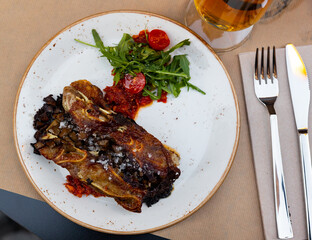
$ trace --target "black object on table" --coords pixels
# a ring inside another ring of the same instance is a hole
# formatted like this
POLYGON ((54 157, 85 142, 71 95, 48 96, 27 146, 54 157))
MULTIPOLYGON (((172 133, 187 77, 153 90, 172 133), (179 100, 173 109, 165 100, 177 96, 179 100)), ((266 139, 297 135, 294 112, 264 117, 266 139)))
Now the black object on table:
POLYGON ((0 211, 25 228, 39 237, 44 240, 53 240, 57 239, 60 240, 64 239, 68 240, 73 239, 77 240, 90 239, 95 240, 99 239, 122 240, 130 240, 134 239, 139 240, 165 240, 165 238, 159 237, 152 234, 132 235, 116 235, 97 232, 83 227, 69 220, 58 213, 46 203, 17 194, 0 189, 0 211))

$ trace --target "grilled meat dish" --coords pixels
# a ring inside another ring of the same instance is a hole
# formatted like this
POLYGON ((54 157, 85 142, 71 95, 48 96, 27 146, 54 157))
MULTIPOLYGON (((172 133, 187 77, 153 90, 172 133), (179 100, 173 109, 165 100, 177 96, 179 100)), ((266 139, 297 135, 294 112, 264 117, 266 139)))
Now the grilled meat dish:
POLYGON ((45 104, 35 115, 34 126, 37 131, 35 135, 37 142, 33 144, 34 152, 43 156, 68 170, 71 176, 87 184, 93 189, 103 195, 114 198, 118 204, 130 211, 141 212, 141 206, 144 201, 149 207, 161 198, 169 196, 173 188, 173 183, 180 176, 180 171, 177 167, 179 158, 178 154, 165 147, 160 141, 146 131, 133 120, 111 110, 106 104, 101 90, 86 80, 79 80, 64 88, 63 95, 54 100, 51 95, 44 99, 45 104))

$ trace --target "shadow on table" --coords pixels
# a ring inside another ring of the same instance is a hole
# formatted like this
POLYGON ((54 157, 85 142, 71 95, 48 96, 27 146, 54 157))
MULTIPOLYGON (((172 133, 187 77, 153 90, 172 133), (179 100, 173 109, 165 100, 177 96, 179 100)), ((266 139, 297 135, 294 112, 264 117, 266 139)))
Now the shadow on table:
MULTIPOLYGON (((0 189, 0 210, 5 214, 31 232, 36 234, 40 238, 44 240, 60 240, 64 239, 69 240, 73 239, 78 240, 90 239, 95 240, 101 239, 118 240, 165 240, 167 239, 150 234, 135 235, 131 236, 121 235, 115 235, 102 233, 91 230, 78 225, 64 217, 51 208, 47 203, 0 189)), ((0 240, 26 240, 30 239, 38 240, 38 238, 1 238, 1 224, 0 226, 0 240)))
POLYGON ((4 214, 1 211, 0 213, 0 239, 3 240, 40 240, 39 238, 25 229, 15 222, 9 218, 4 214))

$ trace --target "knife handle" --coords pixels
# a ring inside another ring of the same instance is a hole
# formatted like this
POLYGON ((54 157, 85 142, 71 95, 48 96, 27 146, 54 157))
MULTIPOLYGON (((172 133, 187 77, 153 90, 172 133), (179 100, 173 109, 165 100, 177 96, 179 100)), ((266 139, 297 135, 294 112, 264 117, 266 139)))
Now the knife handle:
POLYGON ((311 158, 309 140, 308 134, 307 132, 305 133, 299 133, 300 145, 301 158, 302 168, 303 180, 304 192, 305 200, 306 214, 307 228, 308 240, 312 239, 311 231, 312 227, 311 217, 312 219, 312 175, 311 158))
POLYGON ((273 169, 274 188, 275 202, 275 212, 278 236, 278 238, 283 239, 288 239, 293 237, 292 225, 291 225, 288 206, 287 199, 283 168, 279 136, 277 116, 275 113, 270 116, 271 133, 272 147, 273 169))

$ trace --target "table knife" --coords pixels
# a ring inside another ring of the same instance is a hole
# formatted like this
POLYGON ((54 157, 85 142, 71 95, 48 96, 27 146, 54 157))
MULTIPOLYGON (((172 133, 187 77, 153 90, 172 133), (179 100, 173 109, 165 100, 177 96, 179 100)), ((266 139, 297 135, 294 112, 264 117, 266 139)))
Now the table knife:
POLYGON ((312 238, 311 232, 312 228, 312 175, 311 158, 309 141, 308 130, 308 119, 310 99, 310 95, 309 82, 306 69, 302 59, 300 55, 297 50, 293 44, 288 44, 286 47, 286 56, 287 70, 290 89, 293 108, 295 119, 299 137, 301 158, 303 181, 304 194, 305 200, 306 215, 307 229, 308 239, 311 240, 312 238))

